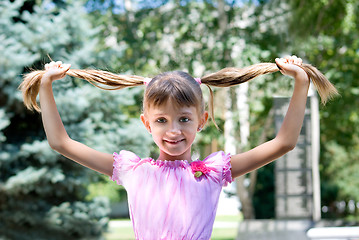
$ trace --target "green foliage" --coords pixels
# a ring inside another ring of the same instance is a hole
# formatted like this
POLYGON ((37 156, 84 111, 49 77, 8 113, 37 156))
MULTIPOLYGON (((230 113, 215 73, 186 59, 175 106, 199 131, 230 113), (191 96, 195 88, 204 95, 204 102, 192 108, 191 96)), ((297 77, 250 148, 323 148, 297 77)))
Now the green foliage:
POLYGON ((328 186, 321 186, 324 191, 329 190, 328 194, 324 192, 322 200, 324 205, 329 207, 332 216, 340 214, 340 210, 332 206, 337 202, 353 200, 358 202, 358 196, 354 186, 358 181, 359 167, 358 163, 359 127, 358 109, 359 105, 358 95, 359 84, 357 80, 359 59, 358 51, 359 45, 359 34, 357 30, 359 22, 358 16, 359 12, 359 1, 295 1, 291 1, 294 17, 291 23, 294 35, 294 50, 301 53, 308 61, 322 70, 339 91, 340 96, 327 104, 320 109, 321 123, 321 167, 322 183, 328 186), (301 7, 297 8, 300 3, 301 7))
POLYGON ((253 207, 254 205, 256 219, 271 219, 275 218, 275 190, 274 181, 275 183, 274 176, 274 163, 271 163, 259 169, 258 170, 257 185, 256 183, 253 201, 253 207))
MULTIPOLYGON (((141 93, 141 89, 136 88, 119 91, 105 91, 96 89, 90 84, 75 87, 64 91, 59 90, 58 94, 56 94, 57 102, 62 119, 71 138, 78 140, 91 147, 104 152, 112 152, 124 149, 138 153, 141 157, 145 157, 149 155, 150 151, 149 144, 152 142, 150 136, 145 129, 139 118, 139 111, 138 109, 136 118, 129 116, 127 108, 139 103, 134 100, 134 95, 141 93)), ((60 81, 58 85, 53 88, 58 89, 62 84, 60 81)))
MULTIPOLYGON (((117 66, 118 72, 132 71, 145 76, 153 76, 160 72, 174 70, 185 70, 197 78, 225 67, 242 67, 265 61, 272 62, 287 45, 289 41, 286 37, 288 10, 288 4, 275 2, 255 4, 251 1, 247 1, 239 6, 226 4, 222 17, 217 5, 211 1, 188 1, 180 3, 175 1, 170 1, 156 8, 142 8, 134 10, 129 7, 122 12, 114 13, 115 6, 110 7, 104 15, 104 10, 93 13, 95 22, 107 23, 102 30, 105 46, 110 43, 121 49, 125 48, 124 55, 117 61, 125 64, 116 64, 115 58, 113 62, 117 66)), ((251 146, 257 146, 260 142, 265 120, 271 107, 271 95, 287 93, 293 83, 277 74, 267 76, 256 79, 250 83, 249 98, 251 113, 251 146)), ((213 124, 208 124, 204 130, 198 135, 194 149, 203 156, 208 152, 208 146, 216 142, 219 149, 223 148, 224 141, 223 137, 224 111, 223 105, 228 96, 218 89, 214 89, 216 95, 215 108, 216 121, 221 130, 217 130, 213 124)), ((271 129, 265 134, 268 138, 273 136, 275 130, 271 129)), ((264 205, 258 204, 258 212, 265 213, 264 205)), ((261 199, 262 195, 255 195, 256 201, 261 199)), ((237 112, 233 112, 234 116, 239 117, 237 112)), ((265 185, 261 178, 259 184, 265 185)), ((209 95, 204 87, 204 94, 209 95)), ((271 207, 275 206, 272 199, 271 207)), ((262 213, 260 217, 266 217, 262 213)))
MULTIPOLYGON (((46 239, 47 234, 56 233, 60 238, 64 236, 89 239, 98 237, 106 224, 106 203, 92 199, 96 196, 90 184, 91 194, 84 203, 89 181, 99 178, 94 174, 58 155, 49 148, 44 136, 39 115, 26 112, 22 105, 20 93, 16 89, 28 67, 41 68, 48 54, 54 59, 71 63, 74 68, 93 66, 117 72, 149 76, 168 70, 184 70, 196 77, 230 66, 244 66, 263 61, 272 61, 275 57, 290 53, 297 54, 322 70, 339 89, 342 96, 321 109, 321 166, 323 205, 334 206, 336 201, 359 200, 355 190, 359 169, 357 165, 359 138, 353 137, 358 135, 359 117, 357 112, 359 88, 356 78, 358 71, 358 5, 357 1, 298 1, 260 1, 254 4, 250 1, 240 5, 226 5, 224 14, 227 19, 227 29, 221 29, 221 18, 217 6, 211 1, 162 1, 158 7, 129 8, 116 13, 114 6, 91 13, 92 26, 77 1, 54 1, 48 4, 43 1, 26 1, 0 2, 0 73, 0 217, 8 219, 6 223, 0 222, 0 234, 15 239, 27 239, 20 234, 26 230, 29 238, 46 239), (13 226, 24 225, 24 231, 19 231, 13 226), (73 229, 77 224, 84 228, 73 229), (34 6, 34 2, 45 3, 34 6), (98 206, 99 212, 93 212, 98 206)), ((112 152, 128 148, 144 157, 155 153, 150 146, 150 138, 137 118, 140 110, 142 88, 111 92, 101 91, 80 80, 68 78, 54 83, 54 92, 62 118, 71 137, 101 151, 112 152)), ((278 73, 254 80, 250 84, 249 94, 251 113, 251 146, 258 146, 263 130, 264 121, 271 107, 271 96, 288 91, 293 83, 282 79, 278 73)), ((223 140, 212 124, 202 132, 197 142, 199 150, 216 138, 221 146, 223 140)), ((271 180, 271 169, 263 168, 259 178, 254 202, 263 202, 261 193, 272 187, 265 184, 271 180)), ((115 187, 114 192, 106 191, 113 201, 122 197, 122 188, 115 187)), ((223 107, 216 107, 216 124, 223 125, 223 107)), ((259 216, 266 216, 265 204, 258 204, 256 208, 259 216)), ((274 132, 271 128, 266 137, 272 137, 274 132)))
POLYGON ((333 158, 334 155, 334 161, 326 162, 327 164, 323 170, 325 173, 327 178, 330 177, 331 182, 335 183, 339 190, 338 195, 339 199, 346 200, 346 201, 353 200, 357 202, 359 201, 359 194, 357 190, 357 187, 359 183, 359 172, 357 171, 359 168, 359 161, 356 160, 359 158, 359 147, 350 147, 350 148, 342 146, 335 142, 331 141, 326 144, 326 151, 323 158, 333 158))
MULTIPOLYGON (((6 115, 5 110, 0 108, 0 130, 1 130, 7 127, 10 123, 9 119, 6 115)), ((6 139, 6 138, 3 133, 4 132, 0 132, 0 145, 1 147, 1 143, 5 141, 6 139)))
MULTIPOLYGON (((24 109, 21 94, 17 89, 23 74, 33 68, 42 69, 48 53, 53 59, 71 63, 74 68, 84 68, 105 60, 101 58, 110 55, 121 56, 121 51, 109 48, 102 54, 97 54, 98 38, 98 29, 92 27, 79 1, 53 2, 43 1, 43 5, 36 5, 34 1, 0 1, 0 52, 0 135, 0 220, 0 239, 99 239, 106 228, 108 220, 109 204, 108 199, 96 198, 86 201, 88 183, 98 180, 98 174, 66 159, 53 151, 46 141, 39 114, 32 113, 24 109)), ((54 93, 65 127, 71 137, 99 150, 111 153, 123 149, 128 149, 145 155, 149 154, 150 137, 141 127, 139 120, 133 119, 134 112, 140 110, 137 100, 142 89, 124 90, 117 92, 104 92, 83 81, 68 78, 54 83, 54 93)))
POLYGON ((127 200, 127 194, 123 186, 119 185, 118 185, 107 177, 103 177, 102 181, 91 183, 88 187, 88 189, 89 193, 86 198, 87 200, 91 200, 99 196, 105 196, 109 199, 110 203, 117 203, 122 202, 127 200))
MULTIPOLYGON (((306 61, 318 67, 337 87, 342 96, 320 108, 321 122, 321 167, 323 204, 329 205, 341 200, 357 199, 350 186, 355 182, 357 166, 353 164, 353 171, 345 170, 347 164, 356 163, 357 159, 356 149, 359 144, 357 136, 359 131, 358 100, 359 88, 357 79, 359 59, 358 55, 359 39, 357 28, 358 24, 358 1, 317 1, 313 0, 307 1, 294 0, 288 1, 273 0, 255 2, 247 1, 243 4, 226 5, 224 14, 227 19, 227 28, 221 33, 220 18, 218 8, 212 1, 185 1, 180 3, 173 1, 159 3, 160 7, 151 8, 147 1, 143 1, 147 7, 139 8, 134 2, 132 7, 116 13, 116 5, 93 12, 96 23, 103 23, 102 34, 103 50, 112 45, 124 51, 120 58, 116 59, 112 56, 111 67, 119 72, 133 72, 151 77, 159 72, 170 70, 185 70, 197 77, 230 66, 244 66, 263 61, 273 61, 275 57, 296 53, 306 61), (335 174, 330 173, 334 166, 341 166, 335 174), (344 176, 341 181, 338 181, 339 176, 344 176), (346 156, 348 161, 342 161, 346 156)), ((263 126, 272 105, 271 95, 290 95, 293 82, 278 74, 272 74, 251 81, 249 91, 251 134, 250 143, 252 147, 258 145, 263 131, 263 126)), ((199 149, 217 139, 220 146, 224 143, 220 133, 211 125, 201 133, 197 142, 199 149)), ((223 107, 216 107, 216 120, 219 125, 223 124, 223 107)), ((274 130, 270 129, 265 135, 268 139, 274 136, 274 130)), ((219 104, 223 104, 223 99, 216 99, 219 104)), ((258 185, 262 184, 260 179, 258 185)))

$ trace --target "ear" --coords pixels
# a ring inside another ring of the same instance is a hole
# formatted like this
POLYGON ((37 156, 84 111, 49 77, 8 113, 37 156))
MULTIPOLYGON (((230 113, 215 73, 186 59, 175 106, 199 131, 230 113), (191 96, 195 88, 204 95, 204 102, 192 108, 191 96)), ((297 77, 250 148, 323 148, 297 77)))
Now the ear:
POLYGON ((207 111, 205 111, 202 115, 199 122, 198 131, 201 131, 206 123, 208 119, 209 116, 207 111))
POLYGON ((142 115, 140 117, 142 122, 146 128, 149 133, 151 134, 151 130, 150 125, 148 120, 144 114, 140 114, 142 115))

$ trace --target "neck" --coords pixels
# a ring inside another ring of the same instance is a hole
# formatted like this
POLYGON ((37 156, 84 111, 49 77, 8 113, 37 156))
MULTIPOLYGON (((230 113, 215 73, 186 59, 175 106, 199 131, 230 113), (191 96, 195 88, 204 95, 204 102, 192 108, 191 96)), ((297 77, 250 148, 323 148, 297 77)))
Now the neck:
POLYGON ((188 160, 186 161, 191 162, 191 149, 188 149, 186 152, 180 155, 171 155, 161 150, 160 149, 160 154, 157 160, 165 160, 169 161, 182 160, 188 160))

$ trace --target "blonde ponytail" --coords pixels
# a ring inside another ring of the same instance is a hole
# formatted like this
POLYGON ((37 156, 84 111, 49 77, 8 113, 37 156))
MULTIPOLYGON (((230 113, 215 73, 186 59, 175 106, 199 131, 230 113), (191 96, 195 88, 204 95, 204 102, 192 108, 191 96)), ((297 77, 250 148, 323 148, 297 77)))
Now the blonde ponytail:
MULTIPOLYGON (((201 82, 207 86, 228 87, 246 82, 258 76, 279 71, 277 65, 273 63, 261 63, 242 68, 225 68, 217 72, 205 76, 201 78, 201 82)), ((124 88, 143 85, 147 80, 147 78, 134 75, 118 75, 110 72, 98 70, 85 70, 71 69, 65 74, 86 80, 97 87, 106 90, 116 90, 124 88)), ((19 87, 23 94, 24 104, 28 109, 40 112, 40 109, 36 101, 37 96, 39 92, 42 77, 45 71, 34 71, 25 75, 24 80, 19 87)), ((330 83, 320 71, 314 67, 308 64, 303 64, 301 66, 309 76, 317 90, 321 98, 322 103, 325 104, 330 99, 338 93, 334 86, 330 83)), ((213 103, 212 99, 210 102, 213 103)))
MULTIPOLYGON (((106 71, 87 69, 89 70, 70 69, 66 74, 70 76, 80 78, 86 80, 93 85, 101 89, 108 90, 116 90, 121 89, 126 87, 130 87, 143 85, 146 78, 140 76, 132 75, 119 75, 106 71)), ((43 75, 46 71, 34 71, 29 73, 24 76, 24 80, 19 87, 22 92, 23 96, 24 103, 27 108, 31 110, 41 111, 37 103, 36 99, 39 92, 41 80, 43 75)))
MULTIPOLYGON (((261 64, 256 64, 243 68, 225 68, 215 73, 210 74, 205 76, 201 78, 201 82, 205 84, 210 86, 223 87, 228 87, 243 83, 248 81, 258 76, 279 71, 279 69, 275 63, 259 63, 261 64)), ((330 99, 336 95, 339 95, 336 89, 322 73, 316 68, 309 64, 302 64, 300 67, 306 72, 316 88, 321 98, 322 103, 324 104, 330 99)))

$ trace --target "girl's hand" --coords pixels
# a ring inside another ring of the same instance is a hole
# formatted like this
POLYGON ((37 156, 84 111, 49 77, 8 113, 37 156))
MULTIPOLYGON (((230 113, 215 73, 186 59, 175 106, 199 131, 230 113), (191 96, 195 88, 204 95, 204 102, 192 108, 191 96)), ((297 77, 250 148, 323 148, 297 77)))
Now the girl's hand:
POLYGON ((72 64, 61 64, 63 63, 60 61, 55 62, 53 61, 45 65, 45 71, 46 71, 43 76, 43 80, 45 78, 51 80, 49 81, 53 81, 61 79, 65 77, 66 76, 66 72, 70 69, 71 65, 72 64))
POLYGON ((280 71, 282 74, 294 77, 295 79, 300 78, 304 80, 309 82, 309 79, 307 73, 300 67, 302 64, 302 59, 297 57, 293 55, 294 56, 288 56, 284 58, 276 58, 275 60, 277 64, 277 65, 280 69, 280 71))

